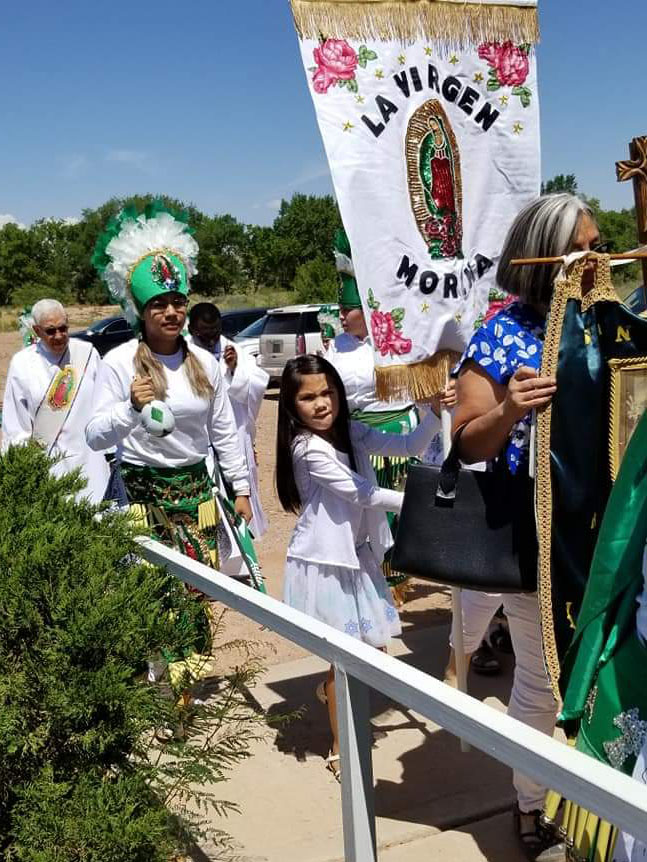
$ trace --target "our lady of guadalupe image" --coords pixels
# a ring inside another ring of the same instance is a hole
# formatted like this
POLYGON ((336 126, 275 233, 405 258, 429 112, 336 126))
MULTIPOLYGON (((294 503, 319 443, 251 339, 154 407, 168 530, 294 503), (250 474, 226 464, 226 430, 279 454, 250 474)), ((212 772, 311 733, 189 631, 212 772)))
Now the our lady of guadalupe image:
POLYGON ((437 100, 430 100, 421 106, 411 117, 406 140, 407 168, 411 203, 418 228, 426 243, 431 259, 462 258, 462 220, 461 216, 462 196, 459 152, 454 134, 444 110, 437 100))

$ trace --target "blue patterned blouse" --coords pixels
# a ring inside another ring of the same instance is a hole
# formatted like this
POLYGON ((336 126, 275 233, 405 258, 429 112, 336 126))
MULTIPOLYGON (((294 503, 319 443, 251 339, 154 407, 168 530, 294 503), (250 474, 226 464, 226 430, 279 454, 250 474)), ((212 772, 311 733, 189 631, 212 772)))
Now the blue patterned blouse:
MULTIPOLYGON (((541 366, 545 321, 532 307, 519 302, 513 302, 481 326, 473 336, 467 348, 453 372, 455 376, 467 360, 475 361, 495 382, 506 385, 516 370, 523 365, 539 370, 541 366)), ((527 465, 530 435, 531 417, 529 413, 513 426, 505 450, 506 463, 513 474, 527 465)))

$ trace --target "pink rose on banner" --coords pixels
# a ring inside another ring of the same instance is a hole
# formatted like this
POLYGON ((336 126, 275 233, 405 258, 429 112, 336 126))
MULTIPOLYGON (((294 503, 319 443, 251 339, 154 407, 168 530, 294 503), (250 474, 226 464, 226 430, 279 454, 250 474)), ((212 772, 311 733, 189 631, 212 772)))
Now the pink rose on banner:
MULTIPOLYGON (((412 347, 412 341, 402 336, 399 330, 399 322, 393 318, 392 313, 373 310, 371 314, 371 329, 375 347, 382 356, 391 355, 400 355, 411 352, 412 347)), ((401 311, 403 316, 405 311, 396 309, 393 313, 401 311)))
POLYGON ((512 94, 519 96, 523 107, 527 107, 530 103, 531 91, 523 86, 529 74, 529 46, 525 45, 518 46, 510 41, 502 42, 489 42, 481 44, 478 49, 478 56, 487 62, 490 67, 487 88, 490 92, 496 90, 503 86, 513 87, 512 94))
POLYGON ((340 81, 348 81, 355 78, 355 73, 358 63, 358 56, 354 49, 345 40, 327 39, 314 49, 314 59, 318 66, 313 77, 313 86, 315 91, 319 93, 327 93, 330 86, 334 86, 340 81))

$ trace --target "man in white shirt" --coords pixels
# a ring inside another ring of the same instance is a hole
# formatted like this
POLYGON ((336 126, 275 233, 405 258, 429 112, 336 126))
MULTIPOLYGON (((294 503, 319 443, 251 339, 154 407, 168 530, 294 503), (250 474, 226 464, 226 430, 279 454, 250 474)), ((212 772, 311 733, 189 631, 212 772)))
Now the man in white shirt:
POLYGON ((102 500, 109 479, 109 468, 103 453, 92 451, 86 443, 85 428, 92 415, 96 378, 102 360, 91 344, 77 339, 70 340, 68 320, 64 307, 56 300, 42 299, 33 306, 32 315, 38 341, 15 354, 9 366, 3 403, 2 424, 2 450, 6 451, 9 446, 24 443, 32 438, 41 442, 50 456, 61 458, 53 468, 54 475, 61 475, 80 467, 88 487, 78 494, 96 503, 102 500))
POLYGON ((251 488, 250 499, 253 515, 249 528, 257 539, 267 530, 267 521, 261 505, 254 445, 256 433, 256 423, 269 378, 266 372, 257 366, 251 358, 236 350, 235 344, 222 335, 221 313, 213 303, 201 302, 192 307, 189 313, 189 331, 192 342, 213 354, 219 363, 224 383, 233 411, 240 444, 247 463, 251 488))

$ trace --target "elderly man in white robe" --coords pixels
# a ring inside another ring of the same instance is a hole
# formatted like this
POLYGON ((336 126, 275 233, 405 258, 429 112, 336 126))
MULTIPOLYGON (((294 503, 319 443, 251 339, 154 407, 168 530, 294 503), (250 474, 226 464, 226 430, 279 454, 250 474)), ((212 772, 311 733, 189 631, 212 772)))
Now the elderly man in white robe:
POLYGON ((189 325, 190 339, 198 346, 211 352, 218 361, 233 411, 240 444, 247 463, 251 487, 250 500, 253 516, 249 526, 254 537, 258 538, 266 532, 268 524, 261 505, 254 443, 256 435, 256 423, 263 398, 270 378, 252 359, 236 349, 234 343, 222 335, 221 315, 219 309, 213 303, 201 302, 192 307, 189 313, 189 325))
POLYGON ((63 475, 79 467, 88 485, 78 494, 96 504, 103 499, 109 476, 109 467, 103 453, 92 451, 86 443, 85 428, 92 415, 95 383, 101 360, 98 353, 90 343, 70 338, 67 314, 59 301, 43 298, 32 308, 33 328, 38 340, 13 356, 8 372, 2 410, 2 451, 34 439, 42 444, 50 457, 59 458, 53 469, 54 475, 63 475))

